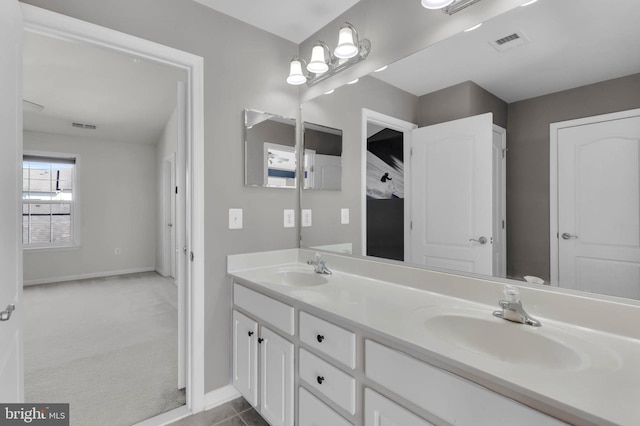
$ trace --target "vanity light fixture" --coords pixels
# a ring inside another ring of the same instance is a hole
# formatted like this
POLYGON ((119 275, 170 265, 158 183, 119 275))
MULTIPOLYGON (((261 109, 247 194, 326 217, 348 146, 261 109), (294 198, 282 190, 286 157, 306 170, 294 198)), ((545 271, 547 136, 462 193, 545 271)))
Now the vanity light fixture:
POLYGON ((357 31, 354 26, 347 22, 340 27, 337 46, 332 52, 328 45, 321 41, 319 41, 313 46, 310 61, 307 63, 296 55, 291 61, 290 66, 290 72, 286 82, 293 85, 300 85, 306 83, 309 87, 350 67, 366 58, 371 50, 371 42, 367 39, 359 39, 357 31), (303 69, 303 62, 305 66, 303 69))
POLYGON ((290 64, 290 73, 287 79, 287 83, 293 85, 299 85, 303 84, 307 81, 307 77, 303 73, 301 60, 296 56, 294 56, 290 64))
POLYGON ((480 24, 477 24, 471 27, 466 29, 466 30, 463 31, 465 32, 470 32, 477 29, 481 26, 482 26, 482 23, 478 23, 480 24))
POLYGON ((455 0, 421 0, 421 3, 424 8, 431 9, 440 9, 449 6, 455 0))

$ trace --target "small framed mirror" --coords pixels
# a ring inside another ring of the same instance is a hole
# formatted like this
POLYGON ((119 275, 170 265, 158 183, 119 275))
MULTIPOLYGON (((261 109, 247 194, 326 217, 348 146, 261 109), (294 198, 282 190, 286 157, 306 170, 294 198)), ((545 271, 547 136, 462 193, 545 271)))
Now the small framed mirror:
POLYGON ((296 188, 297 155, 296 150, 296 120, 269 113, 247 109, 244 111, 245 173, 245 185, 275 188, 296 188))
POLYGON ((304 147, 303 164, 303 189, 328 190, 341 190, 342 186, 342 130, 311 123, 303 122, 303 143, 304 147))

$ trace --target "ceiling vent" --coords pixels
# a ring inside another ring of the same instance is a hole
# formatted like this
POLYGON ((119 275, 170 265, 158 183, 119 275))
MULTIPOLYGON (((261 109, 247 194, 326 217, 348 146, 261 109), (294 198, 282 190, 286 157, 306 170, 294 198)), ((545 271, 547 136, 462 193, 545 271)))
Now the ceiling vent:
POLYGON ((73 122, 72 125, 72 126, 76 128, 92 130, 96 130, 97 126, 96 125, 73 122))
POLYGON ((525 36, 523 32, 519 31, 500 38, 496 40, 489 42, 493 47, 500 52, 504 52, 513 48, 521 46, 529 42, 528 38, 525 36))
POLYGON ((443 13, 445 13, 449 15, 452 15, 462 10, 467 7, 472 5, 480 1, 481 0, 456 0, 450 5, 442 9, 443 13))

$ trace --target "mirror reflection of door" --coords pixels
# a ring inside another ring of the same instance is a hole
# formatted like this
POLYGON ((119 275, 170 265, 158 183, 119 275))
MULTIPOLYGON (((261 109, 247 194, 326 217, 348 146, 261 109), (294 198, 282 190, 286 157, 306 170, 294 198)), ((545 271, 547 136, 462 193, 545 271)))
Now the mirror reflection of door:
POLYGON ((611 115, 583 119, 579 124, 557 123, 557 238, 557 283, 560 287, 630 298, 640 299, 640 109, 622 118, 611 119, 611 115))
POLYGON ((493 244, 499 242, 494 239, 494 223, 499 212, 494 212, 494 198, 493 129, 492 114, 488 113, 420 128, 413 131, 412 139, 411 178, 411 218, 412 222, 410 262, 433 267, 492 275, 494 271, 493 244))
POLYGON ((403 261, 405 259, 404 246, 404 136, 402 132, 368 122, 367 131, 366 202, 366 228, 367 255, 384 258, 403 261))

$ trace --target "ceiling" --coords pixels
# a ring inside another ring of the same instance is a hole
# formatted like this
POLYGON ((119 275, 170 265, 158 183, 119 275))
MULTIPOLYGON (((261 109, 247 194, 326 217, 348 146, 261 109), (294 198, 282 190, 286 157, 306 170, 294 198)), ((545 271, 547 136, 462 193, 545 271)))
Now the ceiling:
POLYGON ((361 0, 273 0, 269 1, 261 0, 193 0, 217 11, 298 44, 301 43, 361 0))
POLYGON ((66 41, 25 31, 24 40, 23 99, 44 106, 43 110, 39 111, 24 105, 24 129, 34 131, 88 137, 128 143, 156 143, 177 104, 177 81, 186 79, 183 71, 167 66, 135 58, 91 45, 66 41), (95 130, 83 129, 71 127, 73 122, 97 126, 95 130))
POLYGON ((640 26, 637 21, 640 16, 640 0, 618 0, 607 6, 600 0, 540 0, 531 6, 520 7, 490 20, 474 31, 460 34, 397 62, 373 76, 410 93, 419 96, 466 81, 472 81, 508 103, 640 72, 640 26), (516 33, 523 35, 529 41, 500 53, 490 42, 516 33))

